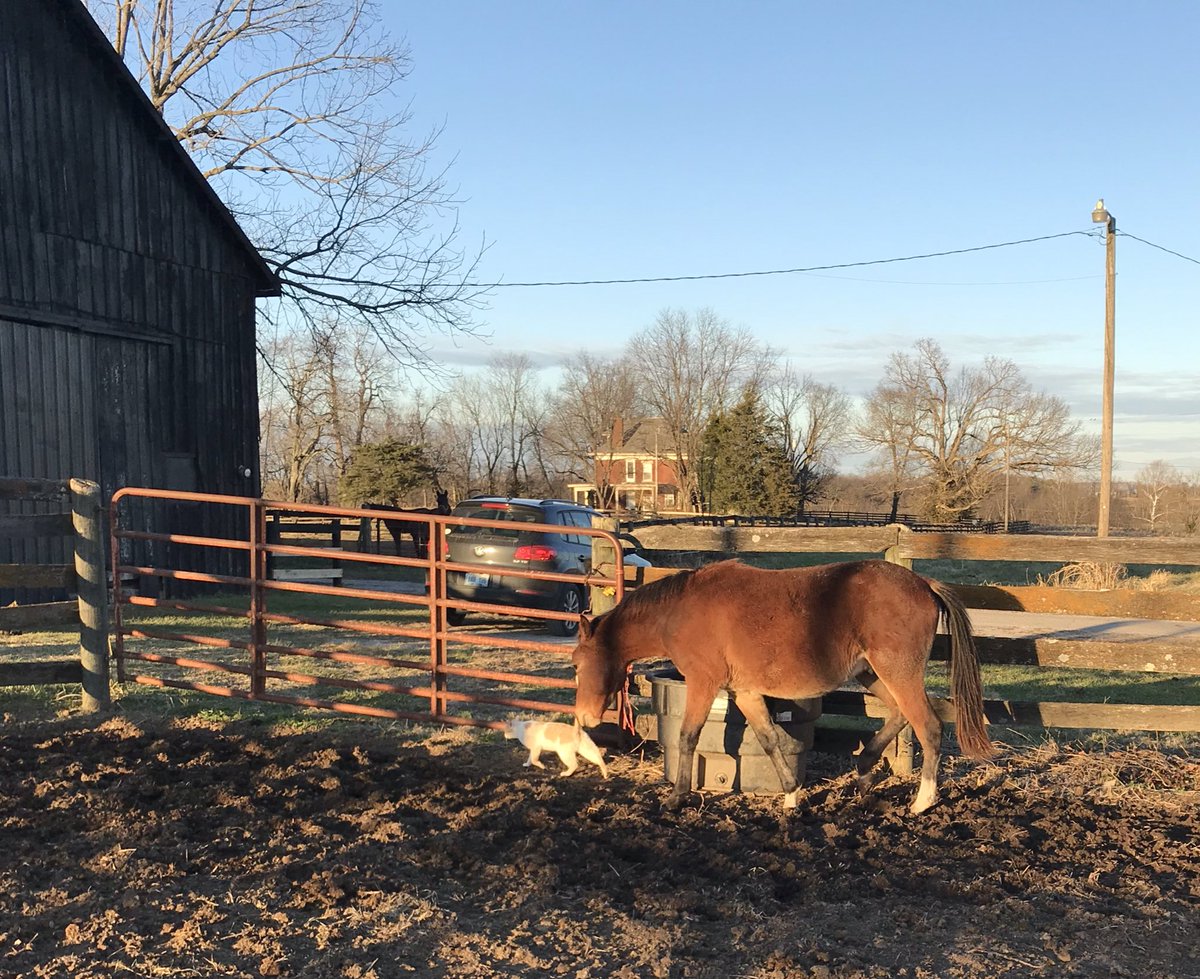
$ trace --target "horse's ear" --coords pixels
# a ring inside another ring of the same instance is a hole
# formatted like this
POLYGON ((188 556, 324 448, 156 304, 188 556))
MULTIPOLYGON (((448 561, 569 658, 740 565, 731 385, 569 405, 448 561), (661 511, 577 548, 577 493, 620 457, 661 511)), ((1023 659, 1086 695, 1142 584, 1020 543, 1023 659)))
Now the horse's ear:
POLYGON ((581 638, 588 639, 592 637, 594 630, 593 619, 587 615, 581 614, 579 622, 579 630, 581 638))

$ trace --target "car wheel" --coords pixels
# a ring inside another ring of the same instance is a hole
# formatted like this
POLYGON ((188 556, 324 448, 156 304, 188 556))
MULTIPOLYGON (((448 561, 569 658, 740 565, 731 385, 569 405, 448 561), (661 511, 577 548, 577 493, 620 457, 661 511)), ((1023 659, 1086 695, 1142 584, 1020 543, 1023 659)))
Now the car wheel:
POLYGON ((465 610, 453 608, 447 608, 446 613, 447 623, 451 626, 460 626, 465 622, 467 614, 465 610))
POLYGON ((573 615, 571 619, 566 621, 554 620, 550 622, 550 631, 558 636, 571 637, 577 635, 579 624, 578 617, 583 612, 584 606, 582 590, 574 586, 564 586, 559 596, 559 600, 555 610, 573 615))

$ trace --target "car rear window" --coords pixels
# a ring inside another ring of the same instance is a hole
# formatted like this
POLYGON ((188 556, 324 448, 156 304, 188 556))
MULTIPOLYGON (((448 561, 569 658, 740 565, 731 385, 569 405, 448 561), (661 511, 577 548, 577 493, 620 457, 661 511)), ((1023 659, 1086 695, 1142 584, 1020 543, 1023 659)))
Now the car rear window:
POLYGON ((519 524, 543 524, 548 522, 548 516, 535 508, 517 505, 502 504, 490 506, 471 504, 455 507, 453 514, 460 517, 486 520, 495 522, 496 527, 460 526, 450 524, 450 531, 455 535, 501 537, 517 537, 520 532, 519 524))

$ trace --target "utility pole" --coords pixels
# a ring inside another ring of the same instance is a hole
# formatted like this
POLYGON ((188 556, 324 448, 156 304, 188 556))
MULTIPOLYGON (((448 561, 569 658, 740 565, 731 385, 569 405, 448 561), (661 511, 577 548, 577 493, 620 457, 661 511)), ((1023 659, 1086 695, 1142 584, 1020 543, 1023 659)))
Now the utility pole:
POLYGON ((1102 408, 1101 461, 1097 537, 1106 538, 1109 534, 1113 441, 1113 402, 1115 363, 1114 356, 1115 334, 1115 217, 1109 213, 1100 199, 1092 213, 1092 222, 1106 225, 1106 296, 1102 408))

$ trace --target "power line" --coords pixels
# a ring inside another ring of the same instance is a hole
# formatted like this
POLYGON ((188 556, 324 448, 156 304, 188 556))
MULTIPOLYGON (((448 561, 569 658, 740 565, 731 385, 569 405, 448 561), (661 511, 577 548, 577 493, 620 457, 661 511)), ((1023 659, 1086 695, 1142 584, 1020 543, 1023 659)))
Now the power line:
POLYGON ((983 286, 1006 286, 1036 284, 1046 284, 1092 280, 1103 278, 1103 273, 1082 276, 1029 280, 972 281, 891 280, 850 276, 824 275, 817 273, 807 273, 815 277, 844 281, 874 284, 889 284, 945 287, 950 286, 978 287, 983 286))
POLYGON ((1200 265, 1200 260, 1191 257, 1123 231, 1117 230, 1116 233, 1121 236, 1133 239, 1154 248, 1193 263, 1200 265))
POLYGON ((783 269, 687 275, 580 280, 518 282, 468 283, 472 288, 520 288, 609 285, 709 280, 818 272, 907 262, 991 250, 1080 235, 1094 237, 1095 231, 1075 231, 957 249, 882 259, 783 269))

